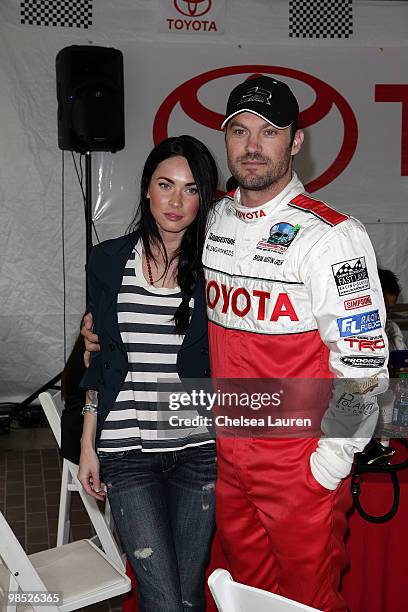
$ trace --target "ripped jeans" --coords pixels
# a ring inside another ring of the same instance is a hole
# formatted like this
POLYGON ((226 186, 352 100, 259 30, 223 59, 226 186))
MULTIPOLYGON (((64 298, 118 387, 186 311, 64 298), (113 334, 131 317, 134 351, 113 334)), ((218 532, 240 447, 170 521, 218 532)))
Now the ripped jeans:
POLYGON ((136 576, 139 612, 201 612, 205 610, 205 572, 209 557, 210 544, 215 522, 214 513, 214 488, 216 477, 216 455, 215 444, 207 444, 196 447, 189 447, 179 451, 157 452, 143 452, 136 450, 114 453, 99 453, 102 478, 108 489, 108 496, 116 526, 124 549, 136 576))

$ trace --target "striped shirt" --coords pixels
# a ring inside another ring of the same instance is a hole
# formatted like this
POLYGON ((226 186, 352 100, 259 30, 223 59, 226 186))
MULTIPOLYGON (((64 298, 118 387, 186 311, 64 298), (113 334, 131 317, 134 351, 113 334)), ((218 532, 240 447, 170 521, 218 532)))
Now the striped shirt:
MULTIPOLYGON (((198 416, 197 411, 188 407, 181 407, 176 412, 169 409, 168 397, 170 393, 182 391, 181 383, 177 373, 177 354, 184 338, 176 333, 173 316, 181 301, 181 293, 179 288, 158 288, 148 284, 142 272, 141 242, 138 242, 126 265, 117 301, 118 322, 122 340, 127 352, 129 368, 125 381, 112 409, 109 413, 104 424, 97 451, 110 452, 118 452, 134 449, 145 451, 170 451, 213 442, 206 427, 196 427, 172 426, 169 421, 169 417, 193 418, 198 416)), ((191 312, 194 303, 193 298, 190 303, 191 312)))

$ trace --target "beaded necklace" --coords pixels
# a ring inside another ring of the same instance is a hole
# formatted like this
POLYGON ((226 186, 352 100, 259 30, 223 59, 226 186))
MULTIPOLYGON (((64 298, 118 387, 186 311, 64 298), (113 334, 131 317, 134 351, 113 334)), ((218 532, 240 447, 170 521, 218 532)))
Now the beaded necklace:
POLYGON ((146 263, 149 280, 149 284, 153 286, 154 282, 151 267, 149 258, 147 254, 148 253, 145 253, 146 263))

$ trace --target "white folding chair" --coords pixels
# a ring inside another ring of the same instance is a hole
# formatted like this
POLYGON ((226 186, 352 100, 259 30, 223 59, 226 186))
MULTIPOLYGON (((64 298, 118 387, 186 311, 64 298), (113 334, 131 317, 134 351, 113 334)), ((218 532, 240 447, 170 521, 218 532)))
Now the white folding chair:
POLYGON ((208 577, 208 584, 216 604, 219 612, 298 612, 302 611, 317 612, 321 612, 316 609, 275 594, 239 583, 234 582, 229 572, 224 569, 217 569, 208 577))
MULTIPOLYGON (((69 543, 70 525, 70 515, 71 495, 72 491, 78 491, 95 531, 100 544, 107 555, 118 567, 123 568, 124 564, 119 548, 113 536, 111 528, 111 519, 109 505, 106 499, 105 516, 101 512, 95 499, 89 496, 83 488, 77 477, 78 471, 78 466, 67 459, 63 459, 57 537, 57 546, 69 543)), ((63 406, 60 391, 53 396, 45 391, 38 396, 41 404, 59 447, 61 447, 61 417, 63 406)))
POLYGON ((15 612, 17 607, 20 612, 33 609, 37 612, 68 612, 128 592, 131 588, 131 582, 122 569, 118 568, 102 551, 89 540, 81 540, 29 555, 25 553, 2 513, 0 513, 0 557, 4 563, 0 567, 0 608, 9 612, 15 612), (55 593, 61 593, 62 601, 55 601, 55 593), (21 598, 18 604, 16 594, 21 598))

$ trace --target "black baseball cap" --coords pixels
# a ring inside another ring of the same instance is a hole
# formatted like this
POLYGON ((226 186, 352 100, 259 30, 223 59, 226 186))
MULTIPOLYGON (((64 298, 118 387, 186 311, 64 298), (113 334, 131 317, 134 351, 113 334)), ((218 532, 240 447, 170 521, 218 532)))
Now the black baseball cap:
POLYGON ((225 117, 220 129, 223 129, 231 118, 242 112, 250 112, 257 115, 278 129, 283 129, 289 126, 298 118, 299 110, 298 102, 288 85, 271 77, 261 75, 246 80, 233 89, 228 99, 225 117))

